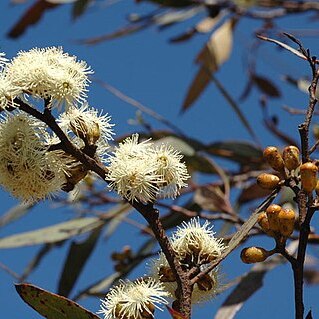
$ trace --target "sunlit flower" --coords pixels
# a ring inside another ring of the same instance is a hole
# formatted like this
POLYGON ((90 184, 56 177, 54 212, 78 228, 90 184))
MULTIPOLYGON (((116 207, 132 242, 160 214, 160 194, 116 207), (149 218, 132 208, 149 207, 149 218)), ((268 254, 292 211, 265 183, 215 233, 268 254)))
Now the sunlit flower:
POLYGON ((111 182, 110 187, 118 192, 122 196, 130 200, 137 200, 143 202, 152 202, 159 197, 176 197, 180 188, 186 186, 185 180, 189 178, 185 164, 180 161, 182 157, 179 153, 168 146, 163 146, 157 147, 149 140, 138 142, 138 134, 133 134, 132 136, 124 140, 115 150, 109 160, 109 175, 107 179, 111 182))
POLYGON ((5 67, 8 61, 9 60, 5 58, 5 53, 0 52, 0 72, 2 72, 2 71, 5 67))
POLYGON ((210 262, 220 257, 226 246, 222 243, 222 239, 218 239, 214 236, 215 232, 212 231, 213 226, 207 221, 202 225, 200 225, 199 218, 194 218, 187 222, 183 222, 181 227, 180 225, 175 232, 172 237, 172 245, 174 250, 181 260, 185 258, 190 258, 197 263, 202 264, 210 262))
POLYGON ((8 114, 1 119, 0 126, 0 184, 14 196, 25 201, 34 201, 42 199, 49 196, 59 190, 65 182, 64 163, 61 159, 61 151, 48 152, 48 148, 45 144, 45 138, 46 132, 44 124, 23 113, 16 113, 14 114, 8 114))
POLYGON ((8 79, 4 74, 0 74, 0 109, 4 109, 8 107, 13 105, 13 101, 15 97, 21 93, 21 91, 17 90, 13 87, 11 83, 8 79))
POLYGON ((129 158, 118 160, 114 157, 110 159, 110 164, 108 167, 109 173, 107 178, 110 182, 109 187, 113 189, 121 196, 130 201, 134 201, 134 200, 146 203, 154 201, 159 190, 157 184, 159 177, 155 173, 154 167, 147 160, 141 159, 129 158))
POLYGON ((117 286, 111 289, 109 293, 106 296, 104 300, 101 300, 101 309, 97 312, 103 314, 104 319, 135 319, 152 318, 156 307, 160 310, 159 305, 168 303, 165 299, 168 294, 165 292, 161 283, 155 281, 154 279, 149 278, 147 279, 141 279, 134 282, 127 281, 123 282, 123 281, 117 286))
POLYGON ((182 155, 172 147, 168 145, 163 144, 158 147, 154 147, 152 154, 153 159, 157 164, 157 175, 161 176, 160 195, 162 197, 170 197, 175 198, 179 193, 179 189, 188 185, 184 182, 190 178, 185 163, 181 162, 183 155, 182 155))
POLYGON ((88 78, 88 74, 92 73, 90 69, 84 61, 77 61, 75 56, 71 56, 63 52, 62 48, 51 47, 53 48, 35 48, 28 51, 20 51, 16 57, 6 66, 6 73, 13 85, 36 98, 52 99, 51 106, 58 106, 64 103, 66 107, 85 100, 87 88, 89 82, 88 78))
POLYGON ((113 139, 112 136, 114 133, 112 129, 114 125, 110 123, 111 117, 106 114, 102 115, 102 114, 99 115, 97 110, 93 108, 89 108, 88 104, 84 103, 80 108, 71 107, 65 112, 60 115, 58 122, 61 128, 65 131, 70 133, 71 132, 77 137, 81 139, 84 142, 90 145, 97 145, 97 153, 100 157, 102 159, 106 158, 107 154, 107 150, 109 147, 109 141, 113 139))

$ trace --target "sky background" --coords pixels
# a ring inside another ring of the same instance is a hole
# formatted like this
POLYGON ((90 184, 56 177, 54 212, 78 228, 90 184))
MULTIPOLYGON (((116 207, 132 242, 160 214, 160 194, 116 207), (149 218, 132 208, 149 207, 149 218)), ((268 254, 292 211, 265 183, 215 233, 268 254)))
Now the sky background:
MULTIPOLYGON (((107 82, 162 115, 183 130, 188 135, 206 142, 215 142, 223 140, 250 140, 250 137, 220 93, 211 85, 189 111, 180 115, 181 105, 188 88, 198 69, 193 60, 210 35, 197 35, 192 40, 179 44, 170 44, 167 39, 182 32, 199 20, 194 18, 160 32, 155 26, 133 35, 91 46, 80 45, 76 40, 83 39, 110 32, 126 23, 126 17, 131 13, 143 14, 154 10, 155 6, 147 3, 136 4, 132 1, 122 0, 107 8, 102 0, 89 9, 86 14, 73 22, 71 18, 71 5, 65 5, 49 11, 37 25, 33 26, 20 38, 13 40, 6 37, 7 32, 32 2, 19 5, 12 5, 6 0, 0 2, 0 19, 1 31, 0 50, 6 53, 9 59, 20 50, 28 50, 34 47, 63 46, 64 50, 87 62, 95 72, 95 77, 107 82)), ((296 78, 310 74, 307 65, 293 56, 274 47, 268 43, 259 50, 257 72, 266 75, 282 90, 283 98, 269 100, 269 111, 280 119, 280 128, 298 140, 297 124, 302 121, 302 117, 290 115, 282 109, 283 105, 301 108, 307 106, 307 96, 281 80, 282 75, 288 74, 296 78)), ((293 318, 292 274, 289 266, 280 266, 266 275, 264 287, 249 300, 235 318, 293 318)), ((244 64, 249 53, 249 47, 254 38, 254 32, 262 25, 258 21, 242 19, 236 29, 234 48, 230 59, 216 75, 237 101, 245 86, 247 77, 244 64)), ((112 264, 109 258, 110 252, 129 244, 136 248, 143 242, 139 230, 123 222, 114 237, 107 240, 100 240, 76 285, 73 294, 112 271, 112 264)), ((131 126, 129 120, 135 118, 136 109, 117 98, 93 82, 89 92, 89 104, 111 114, 117 136, 140 130, 140 126, 131 126)), ((20 220, 0 229, 0 237, 55 224, 75 217, 72 208, 60 206, 53 202, 45 202, 40 204, 20 220)), ((13 287, 14 279, 0 269, 0 317, 14 319, 35 319, 42 318, 22 301, 13 287)), ((30 282, 54 293, 69 244, 65 244, 48 255, 37 270, 28 278, 30 282)), ((252 94, 240 107, 254 128, 263 147, 278 142, 262 125, 262 114, 258 100, 261 94, 254 88, 252 94)), ((40 247, 0 250, 0 261, 20 274, 40 247)), ((290 32, 300 28, 319 29, 319 20, 310 19, 312 14, 283 18, 277 21, 279 29, 290 32)), ((223 281, 227 282, 249 270, 250 266, 241 264, 238 248, 222 265, 223 281)), ((216 311, 227 295, 223 294, 211 302, 194 308, 194 318, 213 318, 216 311)), ((305 288, 306 310, 312 309, 314 317, 318 316, 318 288, 314 286, 305 288)), ((17 203, 8 193, 0 192, 1 205, 0 216, 17 203)), ((89 298, 79 302, 93 312, 99 310, 99 299, 89 298)), ((319 45, 315 38, 301 37, 306 47, 311 48, 313 54, 318 53, 319 45)), ((130 275, 131 280, 142 275, 146 270, 140 267, 130 275)), ((155 128, 164 128, 161 124, 149 117, 145 117, 155 128)), ((248 241, 247 245, 261 245, 261 238, 248 241)), ((272 248, 272 240, 262 240, 263 247, 272 248)), ((318 247, 310 247, 311 253, 318 257, 318 247)), ((131 213, 130 217, 142 223, 139 217, 131 213)), ((168 313, 162 313, 157 318, 168 318, 168 313)), ((243 215, 249 216, 251 205, 243 215)))

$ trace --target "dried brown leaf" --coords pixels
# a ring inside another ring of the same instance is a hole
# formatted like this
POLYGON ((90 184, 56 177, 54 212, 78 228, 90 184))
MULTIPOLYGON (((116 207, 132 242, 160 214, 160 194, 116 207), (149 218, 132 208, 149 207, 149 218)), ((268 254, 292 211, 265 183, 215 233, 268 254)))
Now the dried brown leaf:
POLYGON ((17 38, 22 35, 27 29, 29 27, 39 22, 43 15, 47 10, 52 9, 58 6, 59 4, 54 3, 50 3, 44 0, 38 0, 28 9, 13 27, 8 33, 7 36, 11 38, 17 38))

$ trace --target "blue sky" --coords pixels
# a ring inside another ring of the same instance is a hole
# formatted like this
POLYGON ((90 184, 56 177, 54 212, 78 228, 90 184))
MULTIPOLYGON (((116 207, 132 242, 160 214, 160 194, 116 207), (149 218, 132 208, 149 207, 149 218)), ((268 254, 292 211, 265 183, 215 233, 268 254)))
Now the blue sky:
MULTIPOLYGON (((24 5, 9 5, 8 1, 0 1, 1 36, 0 50, 6 52, 8 57, 12 57, 20 50, 27 50, 33 47, 63 46, 66 51, 86 61, 93 69, 97 78, 109 83, 167 118, 190 136, 206 142, 214 142, 222 140, 250 140, 249 136, 229 106, 214 86, 210 85, 203 95, 189 111, 181 116, 180 108, 187 89, 198 68, 193 62, 196 55, 209 35, 200 35, 185 43, 172 45, 167 42, 168 38, 184 31, 194 23, 194 19, 160 32, 154 27, 133 35, 92 46, 79 45, 76 40, 110 32, 125 24, 125 17, 132 12, 145 13, 155 9, 152 5, 145 3, 137 5, 132 1, 123 0, 106 9, 101 6, 92 7, 84 16, 73 22, 70 17, 71 5, 66 5, 48 12, 40 23, 30 28, 23 37, 13 40, 6 38, 6 33, 31 2, 24 5)), ((257 68, 258 73, 266 75, 282 88, 283 100, 269 100, 270 112, 279 116, 282 129, 298 140, 297 124, 303 119, 299 116, 291 116, 281 109, 283 104, 299 108, 307 106, 307 96, 281 81, 280 77, 284 74, 298 77, 309 74, 306 64, 286 52, 281 51, 268 44, 261 47, 257 68)), ((293 313, 292 278, 290 269, 286 266, 280 266, 266 276, 265 287, 248 301, 238 315, 238 319, 255 318, 258 313, 259 319, 268 318, 291 318, 293 313)), ((216 75, 237 101, 244 88, 247 76, 243 64, 256 29, 261 23, 251 20, 242 20, 236 28, 234 49, 230 59, 216 75)), ((124 223, 119 229, 116 236, 105 242, 101 240, 75 287, 75 292, 108 273, 112 273, 112 265, 108 256, 111 251, 129 243, 136 248, 141 241, 139 231, 135 228, 124 223)), ((102 109, 111 114, 117 135, 138 131, 140 127, 130 125, 127 120, 135 118, 135 109, 112 95, 93 82, 89 94, 89 103, 94 107, 102 109)), ((0 230, 0 237, 54 224, 72 218, 72 209, 59 207, 53 203, 47 202, 40 204, 26 216, 20 220, 0 230)), ((13 319, 41 318, 33 310, 24 304, 13 288, 14 279, 4 272, 0 271, 0 293, 1 317, 13 319)), ((69 244, 54 250, 28 280, 32 283, 55 292, 59 274, 63 266, 63 259, 69 244)), ((250 97, 241 106, 244 113, 253 126, 263 146, 276 143, 275 139, 264 127, 261 121, 262 116, 258 101, 259 95, 255 88, 250 97)), ((0 254, 0 261, 20 274, 38 248, 31 248, 4 250, 0 254)), ((250 266, 241 264, 238 249, 222 265, 225 282, 249 270, 250 266)), ((225 293, 212 302, 194 309, 194 318, 212 318, 218 307, 226 297, 225 293)), ((277 22, 281 29, 288 31, 309 26, 309 15, 304 17, 297 16, 281 19, 277 22)), ((317 301, 318 287, 306 288, 306 309, 312 308, 315 318, 319 311, 317 301)), ((7 193, 1 192, 1 215, 17 203, 7 193)), ((80 302, 93 312, 99 309, 99 300, 90 298, 80 302)), ((319 48, 318 43, 309 38, 303 38, 304 43, 316 54, 319 48)), ((131 278, 145 274, 145 270, 141 268, 131 274, 131 278)), ((144 117, 155 127, 164 127, 148 116, 144 117)), ((253 245, 260 245, 260 239, 255 239, 246 244, 253 245)), ((272 247, 272 242, 267 240, 262 243, 268 248, 272 247)), ((310 251, 318 257, 318 249, 314 246, 310 251)), ((312 21, 311 28, 318 28, 318 21, 312 21)), ((166 313, 157 318, 169 318, 166 313)), ((245 217, 252 207, 248 207, 245 217)), ((135 216, 138 221, 143 221, 135 216)))

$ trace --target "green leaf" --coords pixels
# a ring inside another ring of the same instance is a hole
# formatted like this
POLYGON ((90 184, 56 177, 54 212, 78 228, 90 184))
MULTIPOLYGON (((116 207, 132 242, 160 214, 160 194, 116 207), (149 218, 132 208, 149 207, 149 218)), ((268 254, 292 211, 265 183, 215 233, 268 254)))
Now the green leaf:
POLYGON ((48 319, 101 319, 93 313, 87 310, 78 304, 69 299, 47 291, 30 284, 17 284, 15 286, 17 291, 20 296, 24 301, 41 315, 48 319))
POLYGON ((88 218, 81 218, 57 224, 53 226, 43 228, 10 236, 0 239, 0 248, 13 248, 48 243, 53 243, 68 239, 74 236, 88 232, 99 227, 104 224, 104 221, 98 218, 92 217, 88 218))

